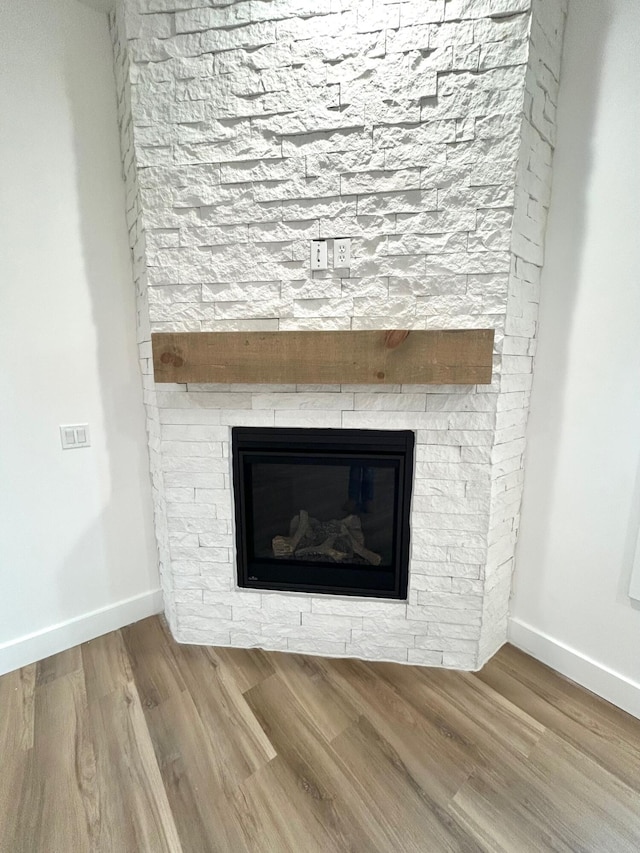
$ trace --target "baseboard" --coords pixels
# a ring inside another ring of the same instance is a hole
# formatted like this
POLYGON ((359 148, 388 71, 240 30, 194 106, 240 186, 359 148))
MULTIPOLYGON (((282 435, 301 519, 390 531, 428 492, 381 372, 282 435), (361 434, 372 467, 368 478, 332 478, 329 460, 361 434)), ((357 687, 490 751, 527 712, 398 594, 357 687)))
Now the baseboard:
POLYGON ((163 611, 163 598, 161 589, 156 589, 121 601, 5 643, 0 644, 0 675, 27 665, 157 613, 163 611))
POLYGON ((530 625, 515 618, 509 618, 509 641, 518 648, 526 652, 555 670, 636 717, 640 718, 640 683, 634 681, 530 625))

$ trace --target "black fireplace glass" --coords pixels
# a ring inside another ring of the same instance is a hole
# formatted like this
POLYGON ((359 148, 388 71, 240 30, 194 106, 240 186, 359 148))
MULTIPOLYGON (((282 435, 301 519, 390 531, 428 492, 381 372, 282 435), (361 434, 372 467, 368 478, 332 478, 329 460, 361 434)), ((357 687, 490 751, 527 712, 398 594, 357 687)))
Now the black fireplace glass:
POLYGON ((413 433, 406 431, 234 428, 232 432, 233 467, 239 585, 244 587, 406 598, 409 540, 409 511, 414 439, 413 433))

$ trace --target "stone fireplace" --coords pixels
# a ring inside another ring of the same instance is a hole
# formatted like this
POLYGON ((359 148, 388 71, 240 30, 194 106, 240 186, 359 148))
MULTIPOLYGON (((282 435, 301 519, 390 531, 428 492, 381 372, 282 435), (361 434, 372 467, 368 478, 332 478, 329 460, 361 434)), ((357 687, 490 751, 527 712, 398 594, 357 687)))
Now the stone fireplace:
POLYGON ((138 299, 138 332, 145 391, 159 552, 167 618, 178 641, 390 660, 475 670, 504 642, 523 478, 522 463, 535 341, 544 234, 550 192, 555 110, 566 3, 555 0, 318 0, 314 4, 288 0, 125 0, 111 17, 130 231, 138 299), (410 431, 415 437, 407 595, 403 601, 238 587, 230 435, 233 427, 410 431), (158 384, 154 381, 150 337, 156 332, 494 328, 493 379, 488 385, 397 385, 158 384), (351 238, 351 266, 311 272, 308 259, 311 239, 351 238))

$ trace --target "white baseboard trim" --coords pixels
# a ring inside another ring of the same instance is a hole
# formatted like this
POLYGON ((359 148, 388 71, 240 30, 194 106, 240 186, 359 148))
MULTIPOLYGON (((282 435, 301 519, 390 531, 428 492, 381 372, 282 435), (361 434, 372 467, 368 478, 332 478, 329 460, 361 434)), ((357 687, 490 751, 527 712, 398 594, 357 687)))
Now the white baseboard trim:
POLYGON ((33 633, 28 634, 0 645, 0 675, 27 665, 152 615, 163 612, 163 598, 161 589, 155 589, 150 591, 65 621, 33 633))
POLYGON ((636 717, 640 718, 640 683, 634 681, 530 625, 512 617, 509 621, 509 641, 518 648, 526 652, 565 676, 636 717))

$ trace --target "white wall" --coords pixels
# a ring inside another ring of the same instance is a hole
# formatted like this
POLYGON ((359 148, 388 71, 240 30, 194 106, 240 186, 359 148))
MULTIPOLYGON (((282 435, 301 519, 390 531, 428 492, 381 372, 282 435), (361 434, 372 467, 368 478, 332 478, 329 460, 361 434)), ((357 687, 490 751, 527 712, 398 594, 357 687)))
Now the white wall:
POLYGON ((0 318, 0 671, 12 668, 160 608, 146 442, 135 338, 135 307, 125 221, 110 41, 106 16, 71 0, 4 0, 0 6, 0 153, 2 168, 0 220, 0 318), (90 422, 92 448, 62 452, 58 424, 90 422))
POLYGON ((629 585, 640 516, 640 278, 640 113, 638 93, 640 74, 640 17, 637 0, 572 0, 567 26, 558 115, 558 138, 542 291, 539 345, 535 368, 526 460, 526 481, 512 605, 511 640, 587 686, 640 716, 640 605, 629 598, 629 585))

